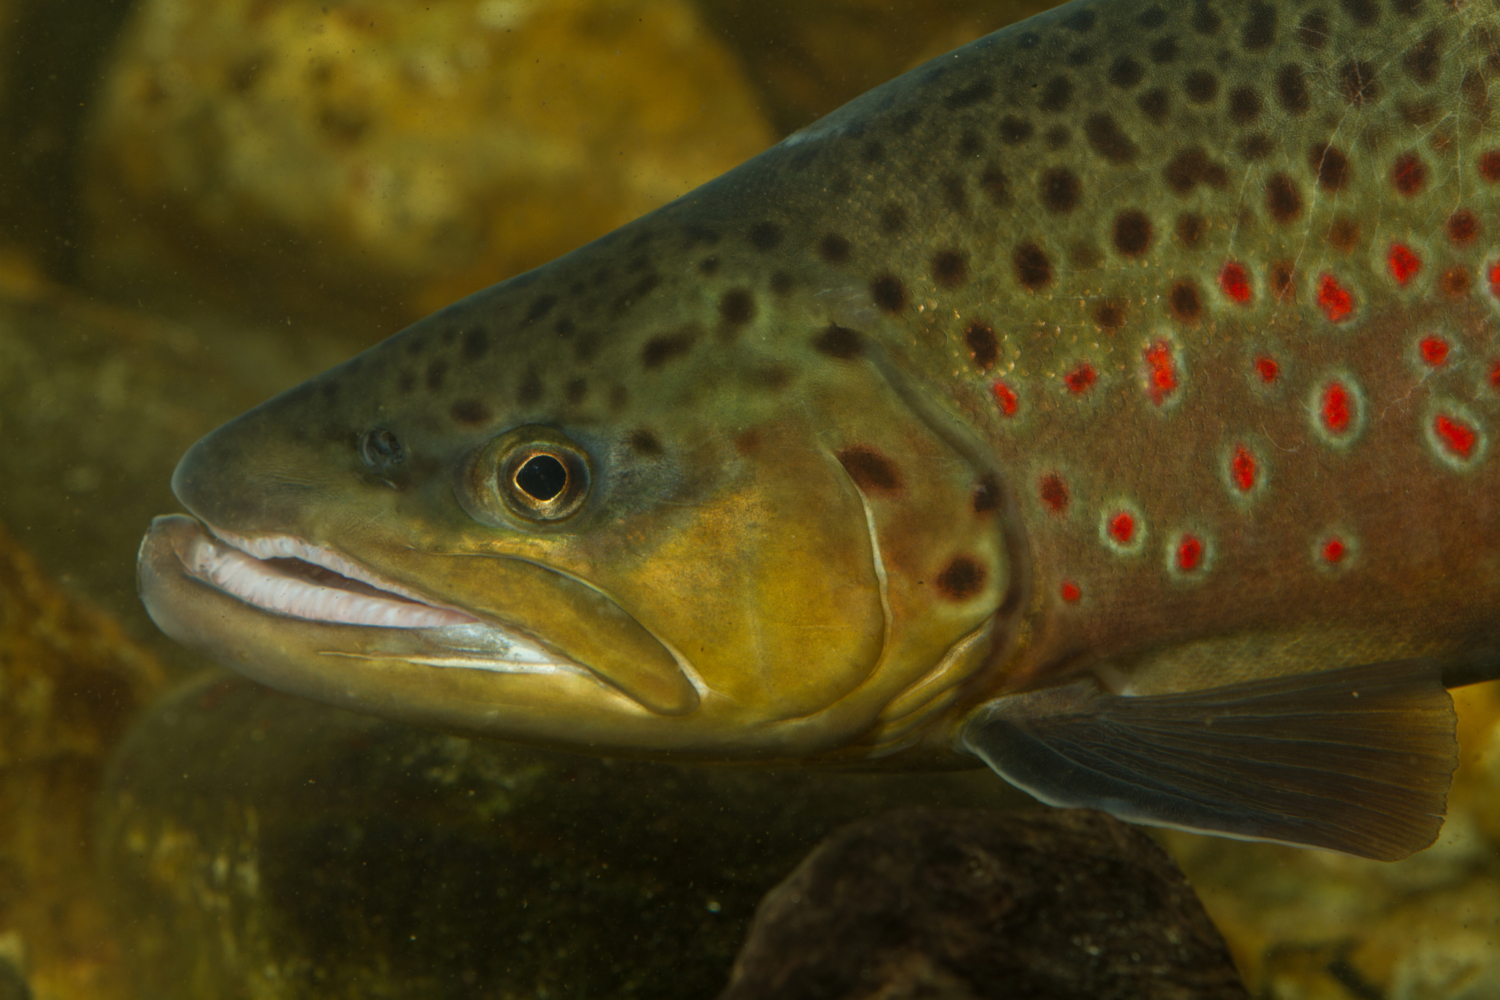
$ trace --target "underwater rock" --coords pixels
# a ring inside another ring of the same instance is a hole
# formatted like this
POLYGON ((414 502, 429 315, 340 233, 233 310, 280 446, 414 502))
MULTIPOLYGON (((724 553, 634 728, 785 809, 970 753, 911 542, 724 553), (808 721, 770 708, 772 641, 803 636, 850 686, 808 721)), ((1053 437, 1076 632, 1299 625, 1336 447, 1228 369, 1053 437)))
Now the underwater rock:
POLYGON ((159 1000, 212 996, 443 998, 560 996, 709 997, 721 990, 759 899, 833 828, 900 803, 973 806, 1014 804, 1019 796, 985 773, 890 775, 693 768, 573 756, 456 738, 343 712, 269 691, 239 678, 210 673, 158 703, 124 742, 102 800, 102 859, 141 996, 159 1000))
MULTIPOLYGON (((135 713, 161 681, 161 669, 149 654, 131 644, 115 622, 66 596, 40 573, 35 561, 0 526, 0 969, 12 967, 14 981, 22 978, 13 953, 23 954, 34 982, 50 997, 108 998, 119 995, 117 958, 92 865, 92 809, 107 757, 135 713)), ((0 971, 0 996, 26 996, 24 986, 9 985, 0 971)))
POLYGON ((1248 997, 1222 939, 1173 861, 1145 834, 1099 812, 1030 811, 1008 815, 972 810, 906 810, 854 823, 831 836, 762 902, 724 1000, 909 997, 974 998, 1047 997, 1053 1000, 1206 1000, 1248 997))
POLYGON ((206 296, 265 315, 334 315, 354 342, 370 343, 463 295, 552 259, 736 166, 773 140, 737 62, 684 0, 580 0, 412 4, 396 0, 331 5, 313 0, 268 4, 252 0, 142 0, 128 29, 98 102, 86 182, 94 223, 88 274, 97 286, 163 301, 206 296))

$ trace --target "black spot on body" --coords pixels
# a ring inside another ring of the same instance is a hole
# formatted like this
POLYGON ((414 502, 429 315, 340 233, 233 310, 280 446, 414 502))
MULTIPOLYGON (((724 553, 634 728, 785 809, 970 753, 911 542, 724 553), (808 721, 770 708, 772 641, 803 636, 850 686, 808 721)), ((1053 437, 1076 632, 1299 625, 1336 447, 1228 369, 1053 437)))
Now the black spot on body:
POLYGON ((1037 291, 1049 284, 1053 276, 1051 261, 1043 249, 1034 243, 1024 243, 1016 249, 1013 256, 1013 264, 1017 279, 1024 288, 1031 291, 1037 291))
POLYGON ((461 400, 454 403, 450 410, 450 415, 455 422, 471 426, 483 424, 489 420, 490 413, 487 407, 481 402, 477 400, 461 400))
POLYGON ((447 362, 441 359, 436 359, 430 363, 426 371, 425 382, 429 391, 438 392, 443 386, 448 368, 447 362))
POLYGON ((955 110, 971 106, 986 100, 994 94, 995 90, 993 82, 987 78, 978 80, 960 89, 949 94, 944 100, 945 106, 951 110, 955 110))
POLYGON ((1062 23, 1066 27, 1078 33, 1086 33, 1095 25, 1097 17, 1096 12, 1091 9, 1083 9, 1065 18, 1062 23))
POLYGON ((1128 56, 1123 56, 1112 65, 1108 75, 1110 82, 1120 87, 1128 89, 1140 83, 1145 74, 1144 66, 1128 56))
POLYGON ((1218 94, 1219 81, 1217 76, 1212 72, 1200 69, 1189 72, 1184 80, 1184 92, 1192 103, 1204 104, 1212 102, 1218 94))
POLYGON ((523 321, 523 326, 529 326, 546 316, 549 311, 558 303, 557 295, 547 294, 540 297, 533 301, 523 321))
POLYGON ((1302 198, 1295 182, 1284 173, 1275 173, 1268 180, 1266 186, 1266 203, 1268 211, 1275 222, 1283 224, 1293 221, 1300 215, 1302 207, 1302 198))
POLYGON ((1077 205, 1081 195, 1082 185, 1074 172, 1064 167, 1056 167, 1043 172, 1040 184, 1040 196, 1043 203, 1053 213, 1063 213, 1071 211, 1077 205))
POLYGON ((1179 321, 1192 324, 1198 321, 1202 313, 1202 298, 1197 283, 1191 279, 1184 278, 1176 281, 1169 287, 1168 304, 1171 314, 1179 321))
POLYGON ((1068 128, 1062 125, 1057 125, 1048 129, 1044 136, 1048 149, 1058 150, 1067 145, 1071 139, 1071 134, 1068 128))
POLYGON ((1248 85, 1234 89, 1229 96, 1229 113, 1231 121, 1239 126, 1248 126, 1257 120, 1263 109, 1262 98, 1257 90, 1248 85))
POLYGON ((1411 79, 1423 86, 1429 85, 1436 81, 1440 70, 1441 40, 1440 32, 1433 30, 1403 55, 1403 68, 1411 79))
POLYGON ((678 333, 653 337, 642 346, 641 361, 644 367, 648 369, 658 368, 673 358, 686 354, 691 348, 696 338, 691 331, 683 331, 678 333))
POLYGON ((1348 158, 1338 147, 1322 144, 1315 144, 1309 151, 1309 163, 1317 179, 1319 186, 1328 191, 1338 191, 1348 183, 1350 167, 1348 158))
POLYGON ((863 493, 897 493, 903 488, 903 480, 899 469, 893 462, 874 448, 861 445, 852 445, 837 452, 836 456, 854 482, 863 493))
POLYGON ((627 438, 627 444, 634 453, 645 457, 655 457, 663 454, 663 448, 654 433, 648 429, 642 428, 632 431, 627 438))
POLYGON ((662 282, 659 275, 652 273, 643 276, 611 305, 616 316, 622 315, 653 290, 662 282))
POLYGON ((943 597, 955 601, 968 600, 983 591, 986 575, 984 567, 974 558, 967 556, 955 556, 939 574, 935 582, 937 589, 943 597))
POLYGON ((968 268, 966 258, 961 252, 954 250, 943 250, 934 255, 931 262, 931 271, 934 282, 940 287, 950 289, 962 286, 968 280, 968 268))
POLYGON ((838 234, 826 234, 819 243, 819 253, 824 261, 834 264, 842 264, 848 262, 851 252, 851 245, 848 240, 838 234))
POLYGON ((1071 100, 1072 94, 1072 84, 1067 77, 1058 75, 1050 79, 1043 88, 1038 101, 1038 108, 1045 112, 1056 113, 1066 110, 1071 100))
POLYGON ((1256 132, 1247 136, 1241 146, 1242 155, 1249 160, 1259 160, 1268 157, 1274 149, 1274 140, 1265 134, 1256 132))
POLYGON ((907 293, 903 283, 899 278, 889 274, 883 274, 875 278, 871 284, 871 293, 873 301, 884 311, 893 315, 904 309, 907 303, 907 293))
POLYGON ((462 354, 467 361, 473 362, 483 358, 488 351, 490 345, 489 336, 486 330, 481 327, 473 327, 464 332, 462 344, 462 354))
POLYGON ((1152 6, 1141 12, 1137 17, 1137 23, 1142 29, 1153 30, 1166 24, 1168 19, 1167 11, 1158 6, 1152 6))
POLYGON ((1304 76, 1304 70, 1299 64, 1289 63, 1282 66, 1278 72, 1275 83, 1279 105, 1291 115, 1301 115, 1307 112, 1310 106, 1310 99, 1304 76))
POLYGON ((762 251, 773 250, 783 242, 783 232, 780 226, 771 222, 760 222, 751 227, 749 234, 750 242, 755 249, 762 251))
POLYGON ((727 292, 720 298, 719 313, 724 323, 732 327, 741 326, 753 320, 757 312, 756 302, 751 292, 744 288, 735 288, 727 292))
POLYGON ((1148 54, 1152 61, 1158 64, 1166 64, 1174 61, 1179 53, 1179 45, 1175 38, 1167 37, 1153 42, 1148 49, 1148 54))
POLYGON ((1176 219, 1175 232, 1178 240, 1184 247, 1192 249, 1198 246, 1207 230, 1207 224, 1203 217, 1195 213, 1183 213, 1176 219))
POLYGON ((1275 40, 1277 25, 1277 12, 1270 4, 1262 2, 1249 4, 1241 35, 1241 47, 1250 52, 1261 52, 1270 47, 1275 40))
POLYGON ((858 331, 835 324, 831 324, 814 338, 813 345, 817 351, 828 356, 843 360, 851 359, 860 355, 863 349, 862 336, 858 331))
POLYGON ((1222 25, 1222 20, 1220 16, 1206 0, 1196 0, 1194 12, 1191 22, 1194 32, 1205 35, 1211 35, 1219 31, 1222 25))
POLYGON ((993 329, 989 324, 976 320, 970 322, 965 331, 964 339, 972 359, 981 372, 988 372, 998 360, 999 354, 998 343, 993 329))
POLYGON ((1352 106, 1359 107, 1368 101, 1373 101, 1379 98, 1379 86, 1375 79, 1375 68, 1371 62, 1349 60, 1340 66, 1338 72, 1341 91, 1346 101, 1352 106))
POLYGON ((1169 187, 1178 195, 1187 195, 1199 184, 1219 190, 1225 190, 1228 186, 1228 171, 1223 165, 1212 160, 1202 147, 1192 147, 1178 153, 1164 168, 1163 175, 1169 187))
POLYGON ((1107 114, 1094 114, 1085 121, 1085 134, 1092 148, 1107 159, 1117 164, 1128 163, 1137 157, 1137 148, 1130 138, 1120 129, 1113 117, 1107 114))
POLYGON ((1096 304, 1092 314, 1094 322, 1103 329, 1112 332, 1119 330, 1125 325, 1127 310, 1126 300, 1110 298, 1101 301, 1096 304))
POLYGON ((1365 28, 1372 27, 1379 21, 1379 8, 1375 0, 1341 0, 1341 5, 1349 17, 1357 26, 1365 28))
POLYGON ((1118 213, 1114 219, 1113 230, 1113 242, 1117 251, 1124 256, 1138 256, 1147 252, 1151 246, 1153 230, 1149 217, 1142 211, 1137 209, 1128 209, 1118 213))
POLYGON ((1143 113, 1156 124, 1160 125, 1165 123, 1170 113, 1170 96, 1164 88, 1152 88, 1141 93, 1137 99, 1137 105, 1143 113))
POLYGON ((1029 139, 1034 131, 1034 126, 1029 120, 1013 115, 1008 115, 1001 118, 998 127, 998 132, 1002 142, 1008 145, 1016 145, 1029 139))
POLYGON ((1320 50, 1326 45, 1330 35, 1331 26, 1330 21, 1326 13, 1320 10, 1315 10, 1305 15, 1299 23, 1297 34, 1298 39, 1304 47, 1314 50, 1320 50))

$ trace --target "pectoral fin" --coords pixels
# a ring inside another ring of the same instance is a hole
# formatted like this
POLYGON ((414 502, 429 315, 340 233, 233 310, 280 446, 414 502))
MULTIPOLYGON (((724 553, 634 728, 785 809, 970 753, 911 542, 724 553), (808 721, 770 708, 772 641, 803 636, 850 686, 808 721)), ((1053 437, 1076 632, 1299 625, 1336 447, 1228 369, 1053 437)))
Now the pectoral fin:
POLYGON ((1130 822, 1329 849, 1381 860, 1398 860, 1433 843, 1440 829, 1457 754, 1455 713, 1436 666, 1425 660, 1405 660, 1276 678, 1166 696, 1118 697, 1087 683, 998 699, 983 707, 966 726, 961 743, 1009 781, 1051 805, 1100 809, 1130 822))

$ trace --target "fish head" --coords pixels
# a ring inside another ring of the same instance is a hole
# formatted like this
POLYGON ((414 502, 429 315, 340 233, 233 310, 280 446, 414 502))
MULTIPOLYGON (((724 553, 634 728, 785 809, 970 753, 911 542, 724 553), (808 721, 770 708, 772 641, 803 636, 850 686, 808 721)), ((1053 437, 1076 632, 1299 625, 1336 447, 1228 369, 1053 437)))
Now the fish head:
POLYGON ((211 433, 184 456, 172 486, 191 517, 159 518, 140 555, 141 594, 166 633, 265 684, 342 706, 469 733, 594 752, 722 760, 869 758, 948 745, 940 720, 1004 646, 1025 586, 1008 492, 960 421, 928 398, 881 345, 884 317, 811 263, 719 265, 711 283, 700 274, 706 252, 668 211, 528 275, 473 295, 211 433), (611 278, 624 246, 643 246, 636 272, 611 278))

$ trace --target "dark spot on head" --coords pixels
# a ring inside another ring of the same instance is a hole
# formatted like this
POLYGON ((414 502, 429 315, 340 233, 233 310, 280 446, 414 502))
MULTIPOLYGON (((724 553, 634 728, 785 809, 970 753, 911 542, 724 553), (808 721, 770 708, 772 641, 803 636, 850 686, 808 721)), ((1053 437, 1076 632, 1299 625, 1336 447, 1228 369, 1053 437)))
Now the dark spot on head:
POLYGON ((1333 219, 1330 225, 1328 236, 1329 243, 1338 250, 1348 252, 1354 249, 1358 245, 1361 229, 1359 223, 1349 215, 1339 214, 1333 219))
POLYGON ((999 347, 993 328, 988 324, 975 319, 967 326, 964 337, 971 357, 981 372, 988 372, 999 358, 999 347))
POLYGON ((905 227, 907 219, 907 212, 902 206, 895 204, 889 204, 882 210, 879 223, 882 233, 889 235, 901 232, 905 227))
POLYGON ((426 373, 426 385, 429 391, 436 392, 442 388, 448 368, 448 363, 442 359, 436 359, 429 364, 426 373))
POLYGON ((485 423, 489 419, 490 415, 488 408, 481 402, 477 400, 461 400, 454 403, 450 410, 451 418, 458 423, 469 425, 477 425, 485 423))
POLYGON ((1167 90, 1163 88, 1151 88, 1141 93, 1137 98, 1136 104, 1142 112, 1156 124, 1161 125, 1166 121, 1170 111, 1170 96, 1167 90))
POLYGON ((971 509, 976 514, 986 514, 998 509, 1000 501, 999 488, 998 483, 993 476, 987 474, 981 477, 975 486, 971 495, 971 509))
POLYGON ((464 332, 462 344, 462 352, 465 359, 472 362, 481 359, 487 352, 489 348, 489 335, 483 327, 473 327, 464 332))
POLYGON ((974 558, 960 555, 953 558, 939 574, 935 582, 938 590, 943 597, 955 601, 963 601, 971 598, 983 590, 986 575, 984 567, 974 558))
POLYGON ((1117 251, 1124 256, 1138 256, 1148 251, 1151 245, 1153 233, 1153 227, 1149 218, 1143 211, 1136 209, 1125 209, 1115 216, 1113 227, 1113 242, 1117 251))
POLYGON ((523 375, 517 390, 517 401, 523 406, 532 406, 540 402, 543 395, 543 384, 539 374, 536 370, 528 368, 523 375))
POLYGON ((1338 147, 1322 144, 1314 144, 1309 151, 1309 163, 1317 178, 1319 186, 1328 191, 1338 191, 1346 185, 1349 179, 1349 159, 1338 147))
POLYGON ((741 326, 753 320, 758 310, 753 294, 746 288, 735 288, 727 292, 719 300, 719 314, 725 324, 731 326, 741 326))
POLYGON ((791 275, 786 272, 780 271, 776 271, 771 274, 769 282, 773 294, 784 296, 792 290, 793 282, 791 275))
POLYGON ((649 339, 643 346, 641 352, 641 362, 646 369, 658 368, 673 358, 687 353, 693 345, 696 336, 690 331, 682 331, 674 334, 660 335, 649 339))
POLYGON ((1106 331, 1114 332, 1122 328, 1125 324, 1127 312, 1126 301, 1122 299, 1104 299, 1096 304, 1093 311, 1093 318, 1095 323, 1106 331))
POLYGON ((1065 167, 1056 167, 1043 172, 1040 184, 1040 196, 1043 203, 1051 212, 1061 213, 1071 211, 1078 203, 1081 193, 1081 183, 1074 172, 1065 167))
POLYGON ((1275 85, 1279 104, 1284 110, 1293 115, 1302 115, 1310 108, 1310 97, 1304 78, 1303 68, 1299 64, 1289 63, 1282 66, 1277 74, 1275 85))
POLYGON ((903 282, 897 277, 889 274, 883 274, 876 277, 871 283, 871 296, 875 303, 886 313, 895 314, 905 308, 908 298, 903 282))
POLYGON ((1078 33, 1085 33, 1091 29, 1096 22, 1096 12, 1091 9, 1081 9, 1067 17, 1061 22, 1064 26, 1078 33))
POLYGON ((1202 316, 1202 299, 1197 282, 1189 278, 1179 278, 1170 286, 1168 296, 1168 306, 1174 318, 1183 323, 1196 323, 1202 316))
POLYGON ((1110 68, 1108 76, 1110 82, 1117 86, 1128 89, 1138 84, 1144 77, 1145 71, 1143 66, 1128 56, 1122 56, 1110 68))
POLYGON ((951 110, 961 109, 981 102, 992 96, 995 90, 992 80, 985 78, 975 81, 960 89, 949 94, 944 100, 945 106, 951 110))
POLYGON ((1370 27, 1376 24, 1379 18, 1379 8, 1375 0, 1341 0, 1341 5, 1349 17, 1359 27, 1370 27))
POLYGON ((1021 285, 1029 291, 1036 291, 1048 285, 1052 279, 1052 265, 1046 253, 1036 243, 1026 243, 1019 246, 1014 252, 1013 261, 1016 276, 1021 285))
POLYGON ((1066 513, 1070 502, 1070 492, 1066 481, 1059 475, 1053 473, 1043 476, 1039 482, 1039 497, 1052 512, 1060 514, 1066 513))
POLYGON ((567 381, 564 392, 565 398, 569 404, 576 405, 580 403, 587 394, 588 386, 587 380, 582 377, 577 377, 567 381))
POLYGON ((1206 0, 1196 0, 1194 12, 1191 22, 1194 31, 1200 34, 1209 35, 1216 33, 1222 27, 1222 20, 1219 15, 1206 0))
POLYGON ((1259 52, 1269 48, 1275 39, 1277 26, 1277 10, 1268 3, 1258 2, 1249 4, 1241 36, 1241 45, 1246 51, 1259 52))
POLYGON ((961 155, 968 157, 975 157, 984 151, 984 140, 977 132, 971 129, 967 129, 961 134, 958 148, 961 155))
POLYGON ((1330 36, 1330 22, 1326 13, 1320 10, 1315 10, 1305 15, 1298 24, 1297 36, 1302 45, 1313 50, 1321 50, 1326 44, 1330 36))
POLYGON ((1283 260, 1273 262, 1269 272, 1270 287, 1273 297, 1280 301, 1294 298, 1295 288, 1295 268, 1293 262, 1283 260))
POLYGON ((1266 207, 1274 221, 1284 224, 1294 221, 1300 214, 1302 207, 1302 198, 1295 182, 1284 173, 1274 173, 1266 182, 1266 207))
POLYGON ((1242 86, 1231 91, 1229 97, 1229 112, 1231 121, 1240 126, 1246 126, 1254 123, 1261 113, 1263 106, 1262 100, 1257 90, 1249 86, 1242 86))
POLYGON ((1446 297, 1456 299, 1462 298, 1468 294, 1472 285, 1472 275, 1466 267, 1460 265, 1449 268, 1443 272, 1439 280, 1439 288, 1446 297))
POLYGON ((1028 120, 1014 115, 1006 115, 1000 119, 998 130, 1001 140, 1008 145, 1014 145, 1025 141, 1031 137, 1034 131, 1032 123, 1028 120))
POLYGON ((968 209, 968 196, 965 182, 962 176, 950 173, 943 176, 940 183, 943 199, 946 205, 955 212, 966 213, 968 209))
POLYGON ((783 232, 780 226, 771 222, 760 222, 751 227, 749 235, 750 242, 755 249, 762 251, 773 250, 783 242, 783 232))
POLYGON ((1242 154, 1246 159, 1254 161, 1264 159, 1269 156, 1274 149, 1274 140, 1269 136, 1263 133, 1257 132, 1246 136, 1241 147, 1242 154))
POLYGON ((556 304, 558 300, 557 296, 550 294, 539 297, 532 302, 524 319, 522 326, 528 326, 543 318, 556 304))
POLYGON ((1437 79, 1440 70, 1441 40, 1439 33, 1435 29, 1406 52, 1403 58, 1403 66, 1408 76, 1421 85, 1429 85, 1437 79))
POLYGON ((862 351, 862 336, 858 331, 835 324, 831 324, 814 338, 813 345, 818 352, 835 358, 847 360, 859 356, 862 351))
POLYGON ((1159 6, 1153 6, 1147 8, 1137 16, 1137 24, 1144 29, 1153 30, 1167 24, 1168 16, 1165 10, 1159 6))
POLYGON ((1175 226, 1175 232, 1178 240, 1186 248, 1196 248, 1207 231, 1207 224, 1203 217, 1194 213, 1185 213, 1178 216, 1175 226))
POLYGON ((1137 154, 1137 148, 1130 138, 1120 128, 1111 115, 1101 113, 1092 115, 1085 121, 1085 134, 1092 148, 1107 159, 1115 163, 1127 163, 1133 161, 1137 154))
POLYGON ((1068 107, 1072 94, 1072 84, 1066 76, 1059 75, 1051 78, 1044 86, 1038 100, 1038 108, 1045 112, 1062 112, 1068 107))
POLYGON ((1338 70, 1341 91, 1346 101, 1353 106, 1358 107, 1369 101, 1378 99, 1380 91, 1375 76, 1375 68, 1371 62, 1350 60, 1343 63, 1338 70))
POLYGON ((1200 104, 1212 102, 1217 95, 1219 84, 1218 77, 1212 72, 1200 69, 1189 72, 1184 80, 1184 91, 1190 101, 1200 104))
POLYGON ((853 445, 836 452, 838 459, 856 485, 863 492, 895 493, 902 489, 903 483, 900 472, 896 465, 874 448, 861 445, 853 445))
POLYGON ((640 428, 631 432, 627 437, 627 444, 632 451, 641 456, 650 457, 660 456, 663 452, 662 446, 654 433, 650 429, 640 428))
POLYGON ((1179 45, 1175 38, 1165 37, 1152 42, 1148 49, 1148 54, 1152 61, 1158 64, 1165 64, 1174 61, 1179 53, 1179 45))
POLYGON ((1178 153, 1166 166, 1163 173, 1166 183, 1178 195, 1189 194, 1199 183, 1218 190, 1225 190, 1228 185, 1228 172, 1224 166, 1210 159, 1205 150, 1200 147, 1192 147, 1178 153))
POLYGON ((1446 229, 1449 240, 1457 246, 1465 246, 1471 243, 1479 234, 1480 226, 1479 220, 1475 213, 1467 209, 1459 209, 1449 216, 1446 225, 1446 229))
POLYGON ((721 262, 717 256, 709 256, 701 260, 698 266, 701 273, 707 276, 710 276, 717 272, 721 262))
POLYGON ((950 289, 959 287, 967 281, 968 273, 965 255, 955 250, 943 250, 934 255, 931 262, 931 271, 934 282, 941 287, 950 289))
POLYGON ((1006 206, 1009 201, 1009 192, 1007 179, 1005 175, 997 166, 991 165, 984 170, 980 177, 979 183, 981 188, 992 203, 997 206, 1006 206))

